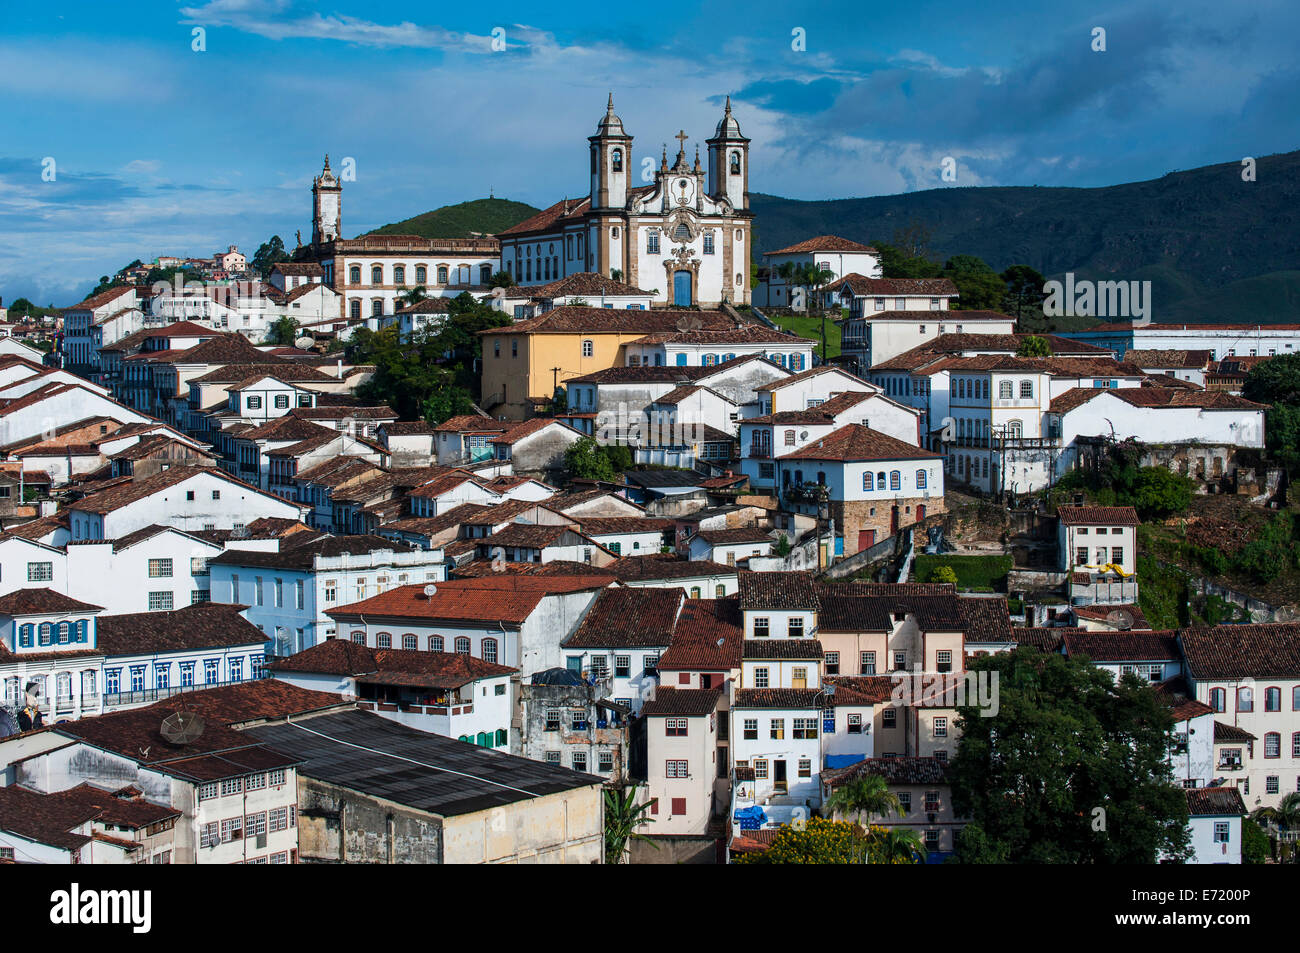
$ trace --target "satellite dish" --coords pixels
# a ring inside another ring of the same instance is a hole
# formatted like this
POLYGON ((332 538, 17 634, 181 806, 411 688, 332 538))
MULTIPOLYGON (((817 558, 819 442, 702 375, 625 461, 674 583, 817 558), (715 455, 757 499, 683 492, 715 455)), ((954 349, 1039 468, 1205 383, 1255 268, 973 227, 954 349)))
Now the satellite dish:
POLYGON ((313 347, 315 343, 314 338, 309 336, 304 336, 294 339, 294 345, 296 348, 305 350, 313 347))
POLYGON ((431 598, 437 593, 437 586, 433 584, 429 584, 424 587, 423 592, 426 597, 431 598))
POLYGON ((160 733, 164 740, 173 745, 179 746, 191 743, 201 736, 204 729, 204 722, 200 715, 194 712, 176 712, 164 717, 160 727, 160 733))
POLYGON ((807 430, 801 432, 800 437, 801 440, 807 440, 809 435, 807 430))
POLYGON ((1130 630, 1134 625, 1136 620, 1133 614, 1129 610, 1118 608, 1110 611, 1107 615, 1107 623, 1117 629, 1122 630, 1130 630))

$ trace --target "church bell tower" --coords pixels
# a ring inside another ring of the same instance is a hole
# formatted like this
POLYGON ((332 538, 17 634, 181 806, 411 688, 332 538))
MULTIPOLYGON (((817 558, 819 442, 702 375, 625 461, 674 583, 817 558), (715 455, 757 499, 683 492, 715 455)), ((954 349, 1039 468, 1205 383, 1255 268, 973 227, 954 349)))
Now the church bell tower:
POLYGON ((599 124, 596 135, 589 137, 591 160, 591 178, 590 193, 592 209, 625 209, 628 197, 628 181, 631 158, 632 137, 625 133, 621 119, 614 113, 611 92, 606 113, 599 124))
POLYGON ((332 241, 341 237, 341 183, 331 170, 328 155, 325 155, 323 171, 313 180, 313 213, 312 244, 319 244, 332 241))
POLYGON ((738 123, 732 114, 730 99, 728 95, 723 117, 718 124, 714 136, 706 141, 708 148, 708 168, 711 198, 720 199, 725 198, 736 211, 748 209, 748 153, 750 141, 741 134, 738 123))

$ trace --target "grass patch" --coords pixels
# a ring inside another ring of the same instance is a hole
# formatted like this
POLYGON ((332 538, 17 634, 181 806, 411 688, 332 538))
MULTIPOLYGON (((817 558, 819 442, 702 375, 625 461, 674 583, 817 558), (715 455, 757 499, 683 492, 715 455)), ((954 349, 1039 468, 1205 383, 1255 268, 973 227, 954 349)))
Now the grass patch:
POLYGON ((964 590, 991 591, 1005 590, 1006 575, 1014 567, 1014 558, 1009 555, 996 555, 976 556, 923 554, 916 557, 914 563, 913 576, 916 581, 929 582, 934 571, 941 566, 948 566, 957 574, 957 587, 964 590))
MULTIPOLYGON (((772 314, 767 316, 779 327, 796 335, 817 342, 815 352, 820 358, 821 348, 822 319, 818 316, 772 314)), ((840 315, 833 311, 827 313, 825 322, 826 340, 826 355, 828 359, 841 355, 841 328, 833 322, 840 315)))

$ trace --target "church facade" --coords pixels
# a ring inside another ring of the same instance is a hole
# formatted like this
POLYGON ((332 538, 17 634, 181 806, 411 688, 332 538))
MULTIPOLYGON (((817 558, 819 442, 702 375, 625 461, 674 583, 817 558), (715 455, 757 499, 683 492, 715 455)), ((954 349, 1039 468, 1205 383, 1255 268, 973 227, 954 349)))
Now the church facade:
MULTIPOLYGON (((589 140, 590 188, 586 197, 563 200, 498 235, 502 266, 520 286, 544 284, 579 272, 596 272, 653 292, 656 305, 715 308, 724 303, 749 304, 752 225, 748 189, 749 140, 742 135, 728 98, 723 116, 707 145, 707 171, 701 167, 698 146, 693 165, 686 159, 686 133, 678 133, 679 147, 674 164, 669 167, 666 145, 651 185, 633 185, 632 139, 613 109, 612 94, 605 115, 589 140)), ((650 162, 640 177, 648 178, 650 162)))

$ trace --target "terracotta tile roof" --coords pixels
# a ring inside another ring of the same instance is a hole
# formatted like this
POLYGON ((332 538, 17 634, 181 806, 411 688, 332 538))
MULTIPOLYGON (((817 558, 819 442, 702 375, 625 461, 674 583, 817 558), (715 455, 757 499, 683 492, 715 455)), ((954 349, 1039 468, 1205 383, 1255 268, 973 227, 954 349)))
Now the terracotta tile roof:
POLYGON ((1248 813, 1238 788, 1234 786, 1183 789, 1187 800, 1189 816, 1244 816, 1248 813))
POLYGON ((798 254, 823 251, 836 252, 859 252, 879 254, 874 247, 833 235, 823 235, 813 237, 775 251, 764 253, 765 257, 788 254, 798 254))
POLYGON ((1135 509, 1129 506, 1110 507, 1087 505, 1083 506, 1058 506, 1058 518, 1063 525, 1074 525, 1137 526, 1139 521, 1135 509))
POLYGON ((272 678, 256 680, 187 692, 156 703, 142 711, 158 713, 184 710, 198 712, 209 725, 234 726, 344 706, 348 707, 336 694, 307 689, 272 678))
POLYGON ((914 371, 939 358, 970 353, 1002 353, 1015 355, 1024 339, 1031 336, 1044 338, 1055 356, 1107 357, 1112 353, 1109 349, 1052 335, 947 333, 939 336, 872 367, 871 371, 914 371))
POLYGON ((1214 728, 1214 743, 1242 743, 1257 740, 1256 736, 1248 731, 1237 726, 1215 721, 1214 728))
POLYGON ((948 764, 933 758, 915 757, 895 757, 865 759, 845 768, 822 771, 823 782, 833 788, 855 779, 872 775, 881 776, 891 785, 945 785, 949 783, 948 764))
POLYGON ((701 539, 712 547, 750 543, 773 543, 772 537, 766 531, 756 526, 746 528, 738 528, 711 530, 702 530, 693 537, 701 539))
POLYGON ((749 660, 821 660, 824 654, 820 641, 813 639, 748 639, 743 642, 743 658, 749 660))
POLYGON ((667 650, 661 656, 658 664, 659 670, 730 671, 740 667, 743 647, 743 627, 738 598, 733 597, 720 599, 689 599, 683 604, 667 650))
MULTIPOLYGON (((475 560, 450 570, 453 578, 479 578, 495 574, 511 574, 527 576, 571 576, 604 577, 611 582, 616 578, 608 567, 598 567, 586 563, 567 560, 555 560, 545 563, 523 562, 510 562, 505 564, 503 568, 495 568, 490 560, 475 560)), ((464 542, 474 543, 473 539, 464 542)))
POLYGON ((779 459, 800 460, 823 460, 840 462, 874 460, 920 460, 941 459, 940 455, 858 424, 848 424, 798 450, 781 455, 779 459))
POLYGON ((1178 676, 1157 684, 1155 689, 1169 706, 1176 722, 1180 722, 1215 713, 1213 708, 1195 699, 1190 690, 1184 677, 1178 676))
POLYGON ((324 271, 321 265, 316 262, 282 262, 272 265, 272 271, 277 271, 286 276, 323 277, 324 271))
POLYGON ((106 514, 165 490, 197 475, 206 474, 262 496, 268 495, 262 491, 231 476, 220 469, 190 466, 175 466, 145 479, 123 483, 90 495, 70 505, 70 509, 91 513, 106 514))
POLYGON ((95 818, 100 812, 98 808, 68 798, 58 798, 22 787, 15 785, 0 788, 0 829, 38 843, 69 851, 76 851, 92 839, 90 835, 74 833, 72 829, 83 825, 95 818))
POLYGON ((584 517, 575 517, 582 532, 586 535, 594 537, 604 535, 661 532, 670 531, 676 524, 669 519, 638 517, 584 517))
MULTIPOLYGON (((166 363, 203 364, 273 364, 279 367, 281 363, 253 345, 239 333, 221 333, 189 349, 155 353, 151 359, 166 363)), ((292 362, 284 361, 283 365, 292 367, 292 362)))
POLYGON ((267 666, 273 672, 300 672, 359 677, 361 681, 372 684, 384 684, 431 688, 454 689, 479 679, 515 674, 517 669, 492 663, 466 654, 398 649, 376 649, 353 643, 349 639, 335 638, 326 640, 310 648, 267 666))
POLYGON ((1178 635, 1191 677, 1196 680, 1276 677, 1281 678, 1300 678, 1300 623, 1261 623, 1180 629, 1178 635))
POLYGON ((78 601, 47 587, 18 589, 0 598, 0 615, 12 616, 69 613, 84 613, 101 611, 104 607, 78 601))
POLYGON ((737 689, 732 709, 755 708, 817 709, 825 703, 826 695, 819 689, 767 688, 765 689, 737 689))
POLYGON ((567 424, 555 419, 535 417, 528 420, 510 425, 502 435, 488 441, 493 444, 513 445, 551 426, 555 426, 581 436, 581 432, 567 424))
POLYGON ((157 653, 210 647, 263 646, 267 638, 265 634, 241 615, 244 606, 209 602, 195 604, 175 610, 125 614, 99 617, 96 624, 96 647, 105 654, 114 656, 157 653))
POLYGON ((874 388, 869 392, 847 392, 838 394, 817 406, 795 411, 782 411, 765 416, 745 419, 741 422, 747 424, 762 424, 766 423, 779 424, 797 423, 808 424, 833 424, 836 416, 875 396, 874 388))
POLYGON ((1164 368, 1205 369, 1213 362, 1213 350, 1197 350, 1127 349, 1124 356, 1126 362, 1135 364, 1143 368, 1164 368))
POLYGON ((676 716, 697 717, 706 716, 716 711, 723 695, 721 688, 707 689, 687 689, 672 687, 658 687, 654 698, 642 705, 641 716, 646 717, 676 716))
POLYGON ((396 314, 443 314, 450 313, 450 306, 453 299, 442 296, 425 297, 415 304, 397 308, 396 314))
POLYGON ((741 608, 754 610, 775 609, 806 609, 817 610, 820 606, 818 589, 810 573, 773 571, 769 572, 742 572, 739 576, 739 591, 741 608))
POLYGON ((999 312, 988 310, 952 310, 940 311, 918 310, 885 310, 869 313, 868 318, 872 321, 904 321, 914 323, 934 324, 940 321, 947 325, 987 322, 1010 323, 1014 324, 1016 318, 999 312))
POLYGON ((209 564, 248 567, 260 567, 302 571, 313 569, 317 558, 337 558, 344 555, 366 555, 378 552, 391 551, 398 553, 411 552, 411 547, 388 538, 373 535, 315 536, 300 533, 282 539, 280 551, 230 549, 209 560, 209 564), (298 536, 310 537, 299 541, 298 536))
POLYGON ((846 288, 856 297, 921 296, 932 297, 955 296, 959 293, 956 286, 950 279, 940 278, 904 279, 900 278, 872 278, 856 273, 850 273, 823 288, 824 292, 840 293, 846 288))
POLYGON ((383 423, 380 428, 383 432, 391 436, 418 435, 430 434, 434 432, 434 428, 425 421, 400 421, 395 420, 383 423))
POLYGON ((1170 632, 1071 632, 1063 636, 1066 655, 1084 655, 1096 662, 1127 662, 1180 661, 1180 655, 1176 636, 1170 632))
POLYGON ((680 588, 614 587, 601 592, 591 606, 579 627, 563 645, 567 648, 667 647, 671 641, 677 617, 686 596, 680 588))
POLYGON ((96 310, 107 305, 126 294, 134 295, 136 290, 133 286, 111 288, 89 297, 65 310, 65 314, 74 311, 96 310))
POLYGON ((1059 652, 1064 643, 1063 641, 1065 633, 1082 632, 1086 630, 1079 628, 1038 627, 1014 627, 1012 631, 1012 639, 1019 645, 1032 645, 1046 652, 1052 653, 1059 652))
POLYGON ((598 300, 602 293, 608 296, 650 296, 651 292, 640 289, 625 283, 597 273, 583 272, 570 275, 544 285, 524 286, 506 289, 506 297, 517 297, 521 295, 537 299, 551 299, 568 296, 583 296, 593 303, 598 300))
POLYGON ((590 197, 564 199, 499 233, 498 237, 521 235, 532 232, 551 230, 563 220, 576 220, 589 210, 590 197))
POLYGON ((669 343, 703 345, 722 347, 729 345, 760 344, 768 343, 786 345, 793 343, 812 345, 817 343, 810 339, 798 337, 784 330, 751 325, 742 327, 711 330, 676 330, 655 332, 628 343, 645 345, 669 343))
POLYGON ((1196 408, 1212 410, 1265 410, 1266 406, 1223 391, 1188 390, 1174 387, 1156 386, 1141 387, 1105 388, 1071 388, 1052 400, 1048 410, 1054 413, 1065 413, 1093 399, 1107 395, 1137 407, 1150 408, 1196 408))
MULTIPOLYGON (((953 592, 938 594, 881 591, 865 592, 855 583, 819 585, 820 612, 818 618, 819 629, 831 632, 892 632, 894 616, 898 612, 914 616, 922 631, 964 632, 973 613, 988 611, 988 620, 980 615, 980 622, 996 620, 996 606, 988 610, 983 607, 967 609, 979 600, 962 599, 953 592)), ((992 603, 1000 603, 1005 614, 1005 600, 986 600, 992 603)))
POLYGON ((1121 611, 1128 614, 1131 624, 1127 625, 1125 629, 1142 630, 1151 628, 1139 606, 1135 604, 1114 605, 1071 606, 1071 610, 1077 618, 1106 622, 1111 621, 1112 614, 1121 611))
POLYGON ((579 539, 585 539, 571 527, 566 525, 543 525, 516 523, 510 523, 488 536, 474 541, 479 545, 490 549, 496 546, 534 548, 539 549, 560 544, 563 537, 567 534, 572 534, 579 539))
POLYGON ((473 415, 460 415, 452 417, 432 429, 436 432, 443 433, 467 433, 504 432, 511 424, 505 421, 499 421, 492 417, 473 415))
POLYGON ((423 584, 399 587, 358 602, 325 612, 335 619, 358 619, 364 616, 371 618, 437 620, 452 622, 500 622, 518 626, 528 618, 546 596, 601 589, 609 585, 612 578, 595 574, 583 576, 533 576, 495 573, 481 578, 451 580, 438 584, 435 596, 425 596, 423 584))
POLYGON ((649 554, 638 556, 624 556, 609 566, 608 570, 620 579, 627 581, 666 580, 712 576, 735 576, 738 570, 734 567, 710 561, 690 561, 671 554, 649 554))

